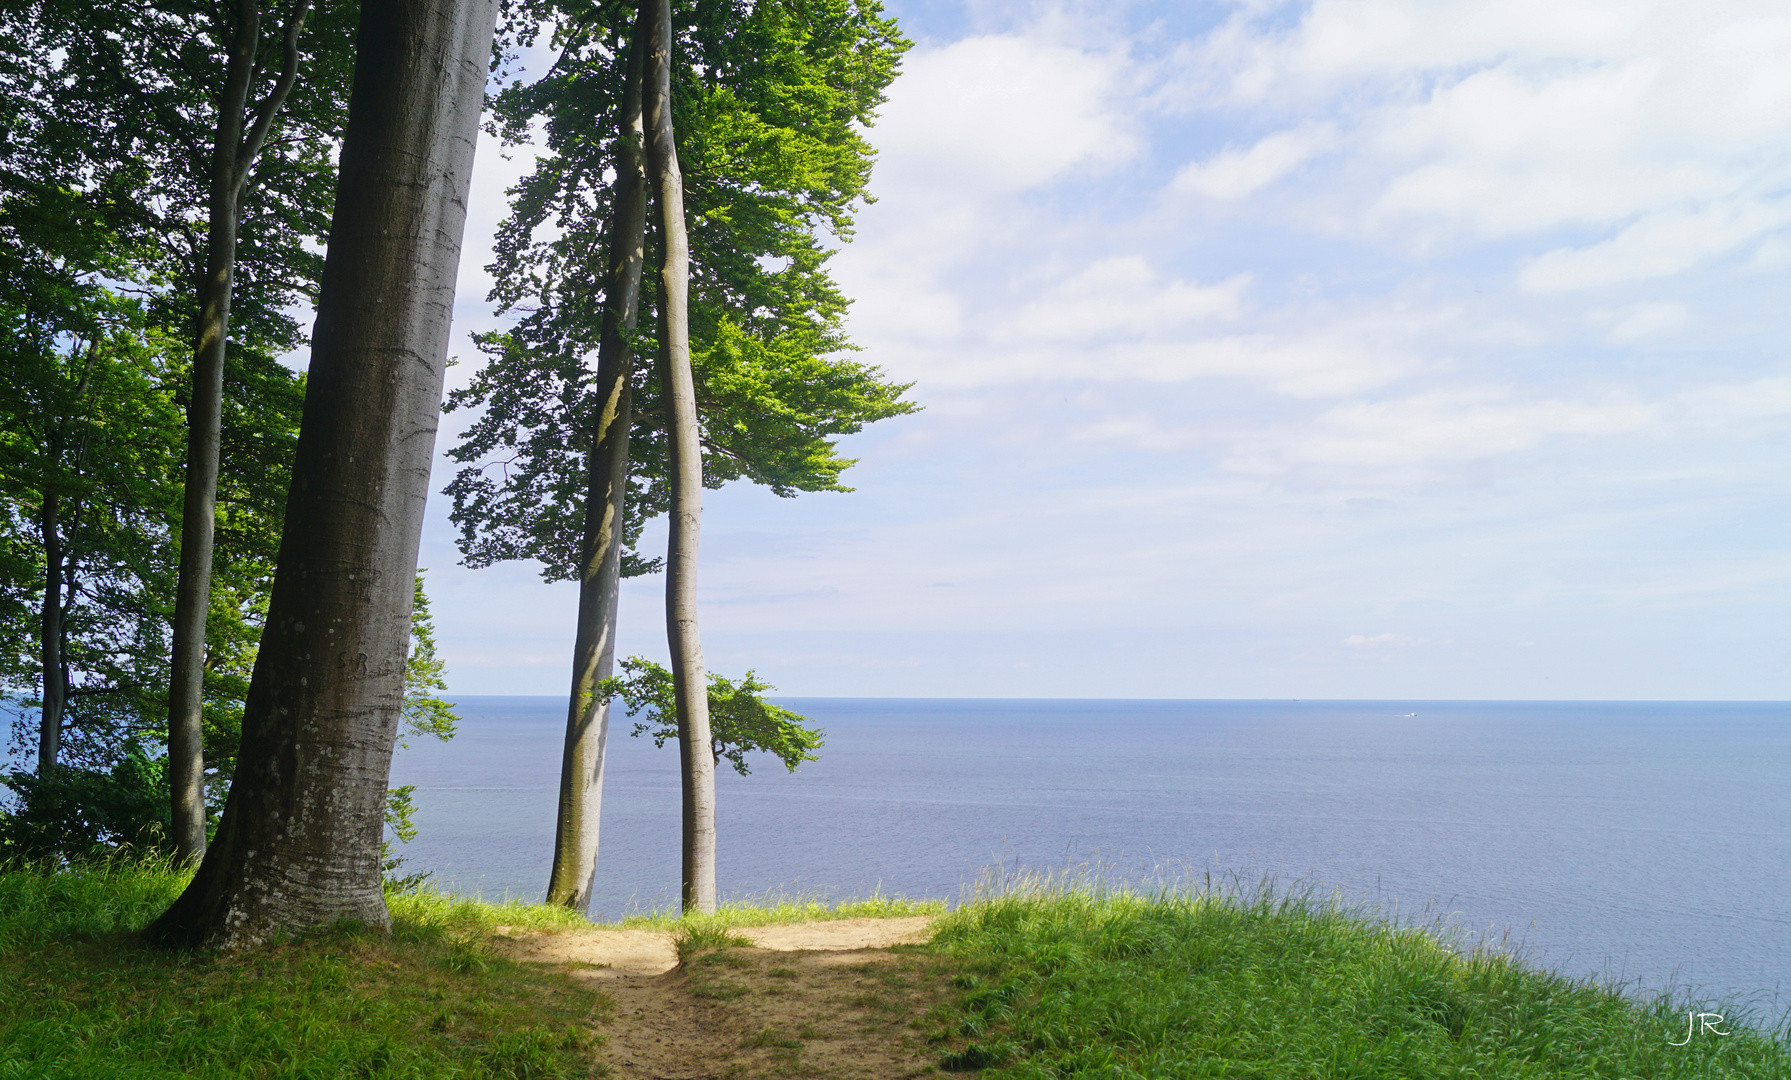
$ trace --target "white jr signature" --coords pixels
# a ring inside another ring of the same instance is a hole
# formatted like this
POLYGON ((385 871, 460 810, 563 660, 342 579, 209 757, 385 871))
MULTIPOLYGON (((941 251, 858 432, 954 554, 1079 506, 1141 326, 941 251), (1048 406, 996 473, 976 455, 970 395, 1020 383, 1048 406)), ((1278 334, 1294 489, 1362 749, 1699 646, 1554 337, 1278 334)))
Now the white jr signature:
POLYGON ((1731 1032, 1721 1030, 1719 1026, 1724 1020, 1723 1014, 1713 1013, 1700 1013, 1688 1012, 1688 1025, 1687 1036, 1685 1040, 1676 1042, 1669 1040, 1669 1045, 1680 1046, 1687 1045, 1700 1025, 1702 1030, 1711 1032, 1719 1036, 1726 1036, 1731 1032))

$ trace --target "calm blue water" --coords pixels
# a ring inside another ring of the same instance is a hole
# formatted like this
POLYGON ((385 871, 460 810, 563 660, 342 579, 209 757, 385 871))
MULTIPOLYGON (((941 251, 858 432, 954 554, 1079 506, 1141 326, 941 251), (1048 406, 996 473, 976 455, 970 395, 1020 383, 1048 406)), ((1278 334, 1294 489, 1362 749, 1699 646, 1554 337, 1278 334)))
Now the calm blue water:
MULTIPOLYGON (((1304 882, 1428 922, 1437 917, 1523 945, 1533 959, 1563 973, 1743 997, 1776 1017, 1791 992, 1791 704, 1319 702, 785 699, 828 732, 823 757, 792 775, 767 758, 748 778, 719 773, 719 876, 724 897, 787 887, 851 898, 872 892, 949 898, 1001 863, 1050 869, 1097 859, 1139 877, 1156 867, 1304 882)), ((462 892, 540 898, 548 875, 564 711, 561 699, 460 697, 461 735, 446 745, 415 740, 396 759, 393 782, 417 784, 421 835, 406 851, 413 867, 434 869, 437 883, 462 892)), ((678 887, 677 749, 626 737, 626 722, 613 727, 594 914, 602 918, 673 903, 678 887)))

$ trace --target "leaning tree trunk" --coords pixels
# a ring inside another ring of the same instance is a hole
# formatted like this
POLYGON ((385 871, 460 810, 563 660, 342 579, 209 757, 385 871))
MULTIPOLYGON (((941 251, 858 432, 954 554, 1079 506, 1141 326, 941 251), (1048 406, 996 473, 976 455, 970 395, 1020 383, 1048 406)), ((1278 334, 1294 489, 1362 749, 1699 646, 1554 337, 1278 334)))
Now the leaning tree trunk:
POLYGON ((168 767, 171 791, 173 838, 179 863, 197 862, 206 846, 202 739, 202 686, 211 577, 220 450, 222 390, 241 195, 272 120, 297 77, 299 37, 309 0, 302 0, 285 29, 285 58, 280 78, 245 130, 245 113, 259 39, 259 0, 238 0, 236 26, 220 101, 211 168, 206 266, 199 288, 200 315, 196 333, 176 602, 172 627, 168 767))
POLYGON ((625 518, 631 415, 631 380, 634 358, 626 333, 636 326, 644 256, 646 189, 640 85, 649 5, 643 4, 632 36, 619 119, 614 194, 595 396, 596 402, 588 461, 579 604, 554 853, 546 901, 581 911, 589 909, 596 867, 609 708, 597 687, 612 674, 625 518))
POLYGON ((642 0, 655 11, 643 96, 653 183, 657 197, 662 268, 658 300, 660 381, 665 400, 671 482, 666 614, 676 702, 683 783, 682 900, 684 910, 711 914, 716 908, 714 754, 711 743, 705 671, 696 616, 697 555, 702 495, 701 449, 688 340, 688 244, 670 95, 672 33, 668 0, 642 0))
POLYGON ((495 17, 495 0, 365 0, 361 10, 356 69, 316 323, 304 411, 270 608, 245 712, 239 761, 218 833, 189 886, 148 933, 169 944, 238 947, 341 919, 389 927, 379 865, 383 809, 400 704, 418 547, 445 370, 445 357, 474 147, 495 17))

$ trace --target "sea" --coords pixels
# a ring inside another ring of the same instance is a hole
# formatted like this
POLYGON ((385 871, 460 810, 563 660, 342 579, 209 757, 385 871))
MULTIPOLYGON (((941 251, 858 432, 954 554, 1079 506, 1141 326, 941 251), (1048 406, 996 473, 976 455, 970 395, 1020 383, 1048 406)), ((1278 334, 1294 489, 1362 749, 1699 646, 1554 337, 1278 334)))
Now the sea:
MULTIPOLYGON (((1781 1023, 1791 1005, 1791 703, 778 699, 826 732, 820 758, 792 772, 765 756, 743 777, 718 768, 718 877, 723 898, 905 896, 953 901, 1033 874, 1150 887, 1277 888, 1450 933, 1463 947, 1490 942, 1564 975, 1747 1009, 1759 1020, 1781 1023)), ((549 871, 566 701, 547 697, 454 697, 460 732, 450 743, 415 738, 395 756, 392 783, 416 785, 418 837, 400 852, 442 889, 489 898, 541 899, 549 871)), ((679 789, 676 745, 657 748, 621 715, 612 722, 592 917, 604 921, 675 905, 679 887, 679 789)))

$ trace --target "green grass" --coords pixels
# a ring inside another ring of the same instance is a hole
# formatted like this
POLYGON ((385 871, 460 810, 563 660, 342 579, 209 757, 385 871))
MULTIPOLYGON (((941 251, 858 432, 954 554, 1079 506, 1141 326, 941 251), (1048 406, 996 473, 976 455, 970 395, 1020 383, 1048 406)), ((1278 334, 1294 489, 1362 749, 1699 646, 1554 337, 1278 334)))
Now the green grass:
POLYGON ((1642 1005, 1614 989, 1539 972, 1496 950, 1460 952, 1430 931, 1390 923, 1305 896, 1277 897, 1272 889, 1226 894, 1159 891, 1150 895, 1037 885, 969 903, 941 920, 933 947, 959 962, 960 1003, 934 1012, 932 1037, 941 1047, 940 1067, 1004 1080, 1247 1077, 1256 1080, 1424 1080, 1431 1078, 1670 1080, 1791 1078, 1791 1031, 1764 1032, 1743 1010, 1660 998, 1642 1005), (1724 1013, 1728 1036, 1702 1035, 1683 1047, 1688 1009, 1724 1013))
MULTIPOLYGON (((1604 1080, 1791 1080, 1791 1029, 1768 1029, 1741 1008, 1662 998, 1640 1003, 1612 988, 1546 974, 1496 950, 1460 951, 1438 934, 1265 888, 1254 892, 1108 891, 1059 883, 1021 883, 945 912, 942 904, 882 898, 836 905, 785 895, 731 904, 712 917, 637 916, 624 925, 669 930, 710 998, 727 999, 736 926, 867 916, 941 915, 931 953, 945 960, 958 996, 929 1016, 941 1068, 1006 1080, 1234 1077, 1255 1080, 1604 1080), (1687 1010, 1722 1013, 1730 1035, 1685 1037, 1687 1010)), ((119 860, 54 871, 0 866, 0 1078, 537 1078, 590 1076, 607 1000, 563 976, 503 959, 487 943, 499 927, 553 931, 586 925, 578 916, 544 905, 483 903, 422 891, 391 895, 394 929, 390 937, 347 926, 239 956, 171 953, 140 946, 131 935, 174 899, 186 878, 163 864, 119 860)), ((766 1029, 763 1046, 788 1037, 766 1029)))
POLYGON ((0 863, 0 955, 53 942, 130 932, 140 928, 166 908, 184 887, 190 874, 173 870, 166 860, 137 861, 123 858, 89 863, 51 872, 35 868, 0 863))
POLYGON ((416 933, 428 927, 432 932, 447 934, 494 933, 499 929, 555 931, 588 928, 592 926, 584 916, 563 907, 511 899, 500 902, 491 902, 443 894, 426 888, 388 893, 387 900, 395 922, 416 933))
POLYGON ((619 925, 626 929, 664 930, 678 932, 696 928, 732 929, 737 927, 775 925, 854 918, 885 918, 942 915, 949 907, 944 900, 922 900, 874 895, 866 899, 831 903, 817 897, 775 892, 763 896, 738 899, 721 903, 713 915, 680 914, 676 909, 658 911, 625 917, 619 925))
POLYGON ((241 956, 173 953, 139 945, 130 935, 167 906, 186 879, 163 864, 117 861, 48 873, 32 868, 0 867, 0 1078, 277 1078, 398 1077, 426 1080, 587 1077, 593 1074, 594 1027, 610 1007, 604 998, 562 976, 502 959, 487 946, 496 925, 553 928, 577 919, 540 906, 482 904, 422 893, 392 896, 394 927, 390 937, 351 926, 304 937, 241 956))

